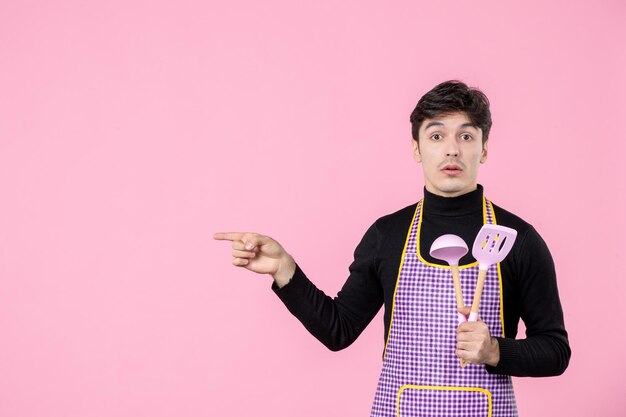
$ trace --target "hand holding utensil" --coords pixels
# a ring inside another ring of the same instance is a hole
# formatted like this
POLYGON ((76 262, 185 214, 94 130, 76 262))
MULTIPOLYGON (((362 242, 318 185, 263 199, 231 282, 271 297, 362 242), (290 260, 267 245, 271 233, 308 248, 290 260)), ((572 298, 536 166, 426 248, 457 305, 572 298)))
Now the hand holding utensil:
MULTIPOLYGON (((468 321, 472 322, 477 321, 479 308, 483 289, 487 271, 491 265, 501 262, 509 253, 517 236, 517 231, 511 228, 497 225, 486 224, 480 230, 474 242, 472 250, 472 254, 479 264, 479 273, 472 305, 468 321)), ((465 367, 466 363, 462 359, 461 366, 465 367)))

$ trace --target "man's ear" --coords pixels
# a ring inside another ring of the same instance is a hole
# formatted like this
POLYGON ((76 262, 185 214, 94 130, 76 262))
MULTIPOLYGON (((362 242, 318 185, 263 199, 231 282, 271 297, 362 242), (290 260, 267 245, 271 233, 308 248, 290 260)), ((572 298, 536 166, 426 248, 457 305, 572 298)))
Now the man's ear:
POLYGON ((488 139, 483 145, 482 155, 480 161, 481 164, 486 162, 488 154, 488 139))
POLYGON ((414 158, 416 162, 421 163, 422 159, 421 160, 421 155, 420 153, 418 140, 414 139, 412 139, 413 153, 413 158, 414 158))

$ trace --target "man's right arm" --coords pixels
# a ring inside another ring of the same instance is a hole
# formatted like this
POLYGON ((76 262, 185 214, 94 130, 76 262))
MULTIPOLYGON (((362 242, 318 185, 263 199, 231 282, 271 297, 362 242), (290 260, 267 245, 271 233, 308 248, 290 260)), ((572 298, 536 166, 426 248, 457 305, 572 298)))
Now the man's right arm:
POLYGON ((228 240, 232 242, 233 265, 258 273, 269 274, 275 279, 272 288, 291 313, 298 318, 309 332, 331 350, 336 351, 344 348, 352 344, 377 313, 383 303, 383 291, 379 278, 377 256, 382 242, 376 224, 373 224, 365 234, 354 253, 354 260, 350 266, 350 274, 341 291, 332 299, 314 285, 280 244, 272 238, 255 233, 215 233, 214 238, 218 240, 228 240))
POLYGON ((272 288, 288 309, 305 327, 310 333, 331 350, 335 351, 343 349, 353 343, 378 312, 383 304, 383 292, 378 275, 377 255, 381 241, 376 224, 373 224, 365 234, 354 252, 354 259, 349 268, 350 274, 338 295, 333 299, 317 288, 297 265, 290 281, 281 288, 276 280, 272 288))

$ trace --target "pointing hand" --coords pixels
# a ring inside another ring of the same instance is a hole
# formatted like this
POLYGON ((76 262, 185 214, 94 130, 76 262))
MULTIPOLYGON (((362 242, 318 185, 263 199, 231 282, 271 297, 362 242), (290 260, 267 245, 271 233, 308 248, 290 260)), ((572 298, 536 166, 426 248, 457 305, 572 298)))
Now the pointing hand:
POLYGON ((255 233, 230 232, 228 233, 218 233, 214 234, 214 239, 219 240, 227 240, 232 242, 232 248, 233 264, 257 273, 267 274, 271 274, 279 287, 286 285, 292 277, 295 271, 295 262, 292 258, 277 241, 269 237, 255 233))

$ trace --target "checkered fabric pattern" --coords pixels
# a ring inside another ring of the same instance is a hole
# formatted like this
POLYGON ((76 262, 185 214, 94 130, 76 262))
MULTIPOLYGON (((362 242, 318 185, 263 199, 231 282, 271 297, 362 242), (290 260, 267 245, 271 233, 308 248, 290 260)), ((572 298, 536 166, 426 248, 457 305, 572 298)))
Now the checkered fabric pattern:
MULTIPOLYGON (((449 267, 432 266, 423 262, 417 254, 419 239, 418 232, 424 201, 417 204, 415 219, 412 225, 396 292, 391 327, 382 369, 371 414, 372 417, 395 416, 410 417, 459 416, 517 416, 517 410, 510 376, 488 374, 483 365, 468 364, 466 368, 461 368, 455 352, 458 321, 453 281, 449 267)), ((480 305, 479 316, 487 325, 492 336, 501 336, 503 332, 500 317, 500 287, 497 266, 493 265, 488 269, 480 305)), ((459 269, 465 304, 471 305, 478 275, 478 265, 470 268, 459 269)), ((485 201, 487 222, 492 225, 493 217, 490 205, 485 201)))

